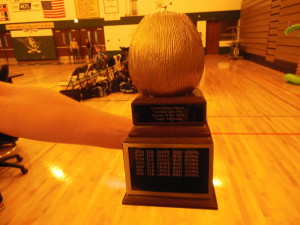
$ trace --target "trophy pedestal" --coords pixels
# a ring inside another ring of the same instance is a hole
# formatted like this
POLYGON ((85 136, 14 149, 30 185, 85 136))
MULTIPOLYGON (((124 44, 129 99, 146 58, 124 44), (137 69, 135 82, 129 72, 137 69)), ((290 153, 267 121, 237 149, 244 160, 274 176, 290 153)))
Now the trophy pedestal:
POLYGON ((133 195, 129 195, 126 193, 123 199, 122 203, 126 205, 132 205, 153 206, 169 207, 188 208, 209 209, 218 209, 218 207, 215 192, 213 186, 212 193, 212 199, 186 198, 171 197, 153 196, 133 195))
POLYGON ((197 208, 216 209, 218 208, 212 180, 213 172, 213 143, 208 125, 206 121, 206 101, 199 90, 195 90, 191 95, 186 96, 174 97, 156 98, 141 96, 134 100, 132 104, 134 126, 123 144, 126 185, 127 192, 123 200, 123 204, 197 208))

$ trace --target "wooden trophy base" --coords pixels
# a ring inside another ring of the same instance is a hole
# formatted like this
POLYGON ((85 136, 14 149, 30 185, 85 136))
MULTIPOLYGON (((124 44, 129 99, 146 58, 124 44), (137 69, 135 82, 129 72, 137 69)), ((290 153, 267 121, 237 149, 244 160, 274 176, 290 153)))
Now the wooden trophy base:
POLYGON ((123 199, 122 204, 127 205, 135 205, 148 206, 169 207, 188 208, 207 209, 217 210, 218 206, 214 188, 212 185, 212 199, 190 198, 174 197, 154 196, 132 195, 130 195, 126 193, 123 199))
POLYGON ((193 92, 184 96, 168 97, 152 97, 141 95, 132 102, 132 115, 134 127, 130 132, 127 139, 123 142, 124 163, 126 182, 126 193, 123 199, 122 203, 126 205, 158 206, 163 207, 191 208, 206 209, 218 209, 218 205, 212 180, 213 172, 213 143, 210 130, 206 118, 206 100, 199 89, 195 89, 193 92))

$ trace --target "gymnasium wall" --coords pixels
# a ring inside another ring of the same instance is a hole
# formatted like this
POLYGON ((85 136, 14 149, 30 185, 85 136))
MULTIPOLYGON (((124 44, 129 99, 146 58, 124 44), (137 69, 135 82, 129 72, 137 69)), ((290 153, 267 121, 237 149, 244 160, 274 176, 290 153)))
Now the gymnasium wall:
POLYGON ((37 22, 54 21, 74 20, 75 18, 82 19, 90 19, 103 18, 106 20, 118 20, 122 17, 133 16, 143 16, 154 12, 160 10, 162 5, 166 5, 169 11, 182 12, 182 13, 205 12, 221 11, 240 10, 241 0, 221 0, 217 1, 195 0, 119 0, 51 0, 44 1, 38 0, 0 0, 0 24, 37 22), (57 6, 60 10, 55 12, 56 8, 57 6), (47 13, 52 15, 46 16, 47 13))
MULTIPOLYGON (((206 21, 215 20, 213 21, 235 20, 239 19, 240 15, 241 0, 221 0, 217 1, 195 0, 137 0, 55 0, 63 3, 63 13, 50 15, 54 18, 46 18, 47 7, 42 3, 53 1, 51 0, 44 1, 38 0, 0 0, 0 28, 0 33, 5 34, 9 36, 11 31, 16 30, 30 30, 27 26, 42 24, 31 29, 53 29, 53 31, 60 29, 74 29, 78 30, 88 28, 103 28, 105 39, 106 50, 114 54, 120 50, 120 46, 128 46, 134 29, 141 20, 144 15, 160 10, 162 5, 167 5, 169 11, 183 12, 187 14, 197 26, 198 31, 201 33, 204 47, 206 36, 206 21), (51 24, 48 26, 44 27, 45 24, 51 24), (78 22, 73 21, 77 18, 78 22)), ((223 41, 219 41, 220 49, 226 53, 229 51, 229 44, 223 41)), ((12 46, 5 49, 13 51, 12 46)), ((20 43, 14 42, 15 45, 20 43)), ((57 53, 58 57, 61 54, 57 53)), ((10 53, 9 57, 12 57, 10 53)))
POLYGON ((290 25, 296 24, 300 24, 300 0, 243 0, 241 7, 240 39, 242 52, 247 58, 273 67, 280 70, 294 73, 300 58, 300 40, 297 36, 298 31, 287 35, 284 34, 284 30, 290 25))

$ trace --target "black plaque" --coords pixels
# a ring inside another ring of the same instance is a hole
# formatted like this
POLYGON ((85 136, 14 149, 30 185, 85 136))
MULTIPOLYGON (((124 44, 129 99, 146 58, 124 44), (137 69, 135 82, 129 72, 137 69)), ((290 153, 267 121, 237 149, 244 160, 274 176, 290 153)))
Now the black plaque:
POLYGON ((133 112, 134 124, 150 124, 152 125, 156 123, 163 124, 171 124, 169 123, 178 124, 185 124, 189 123, 200 124, 205 124, 205 113, 203 104, 152 104, 148 105, 133 105, 133 112))
POLYGON ((147 96, 141 95, 132 102, 132 112, 133 124, 138 126, 145 125, 204 125, 206 122, 206 101, 203 96, 200 90, 196 89, 195 91, 185 96, 167 97, 163 97, 155 98, 147 96))
POLYGON ((128 150, 129 154, 129 158, 131 182, 131 186, 132 190, 165 192, 184 193, 208 194, 209 180, 209 148, 148 148, 130 147, 128 150))

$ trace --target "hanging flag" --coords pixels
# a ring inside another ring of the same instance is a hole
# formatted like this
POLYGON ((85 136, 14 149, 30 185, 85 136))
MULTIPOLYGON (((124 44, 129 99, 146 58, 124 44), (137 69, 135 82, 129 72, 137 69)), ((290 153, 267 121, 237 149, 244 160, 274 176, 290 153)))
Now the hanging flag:
POLYGON ((65 17, 66 15, 65 11, 64 0, 50 0, 48 1, 40 1, 42 2, 42 6, 44 15, 44 18, 58 18, 65 17))

